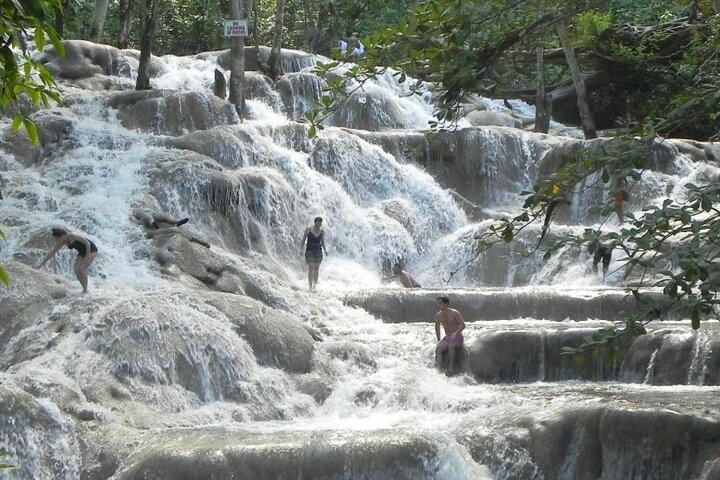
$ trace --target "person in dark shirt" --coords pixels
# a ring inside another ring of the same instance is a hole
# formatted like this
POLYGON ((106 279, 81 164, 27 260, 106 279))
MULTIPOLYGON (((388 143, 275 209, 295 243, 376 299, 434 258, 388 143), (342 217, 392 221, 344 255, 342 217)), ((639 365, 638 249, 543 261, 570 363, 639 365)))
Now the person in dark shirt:
POLYGON ((88 269, 97 256, 98 250, 95 244, 84 236, 80 234, 68 231, 62 228, 52 228, 52 235, 56 241, 55 245, 52 249, 36 267, 38 270, 49 260, 64 246, 77 250, 78 256, 75 262, 74 272, 83 289, 81 293, 86 294, 88 291, 88 269))
POLYGON ((319 268, 323 258, 323 252, 327 255, 325 244, 324 231, 322 228, 322 217, 315 217, 313 226, 306 229, 302 238, 301 243, 308 268, 308 282, 310 291, 314 291, 317 285, 319 274, 319 268))
POLYGON ((612 257, 612 249, 609 245, 600 244, 594 254, 593 259, 593 272, 597 273, 598 268, 598 264, 602 261, 602 265, 603 277, 607 275, 609 267, 612 257))

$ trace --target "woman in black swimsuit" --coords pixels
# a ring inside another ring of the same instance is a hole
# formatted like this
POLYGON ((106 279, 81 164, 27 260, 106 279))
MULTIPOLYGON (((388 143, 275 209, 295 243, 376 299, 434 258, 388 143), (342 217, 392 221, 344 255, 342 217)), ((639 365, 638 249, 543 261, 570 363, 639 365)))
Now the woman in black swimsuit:
POLYGON ((77 233, 73 233, 61 228, 52 228, 52 234, 56 242, 55 246, 46 256, 36 268, 40 268, 60 250, 64 246, 78 251, 78 256, 75 263, 74 270, 75 274, 83 289, 82 294, 88 293, 88 271, 89 267, 96 257, 98 250, 95 244, 85 237, 77 233))
POLYGON ((323 253, 327 254, 324 238, 324 232, 321 227, 322 225, 322 217, 315 217, 313 226, 306 229, 301 242, 301 246, 304 252, 306 261, 308 265, 308 275, 309 291, 315 290, 318 280, 320 264, 323 258, 323 253))

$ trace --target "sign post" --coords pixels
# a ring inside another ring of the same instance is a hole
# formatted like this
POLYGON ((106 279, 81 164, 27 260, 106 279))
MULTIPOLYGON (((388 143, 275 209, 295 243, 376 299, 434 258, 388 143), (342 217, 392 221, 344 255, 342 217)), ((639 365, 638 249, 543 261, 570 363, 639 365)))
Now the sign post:
POLYGON ((247 20, 224 20, 224 37, 243 37, 248 36, 247 20))

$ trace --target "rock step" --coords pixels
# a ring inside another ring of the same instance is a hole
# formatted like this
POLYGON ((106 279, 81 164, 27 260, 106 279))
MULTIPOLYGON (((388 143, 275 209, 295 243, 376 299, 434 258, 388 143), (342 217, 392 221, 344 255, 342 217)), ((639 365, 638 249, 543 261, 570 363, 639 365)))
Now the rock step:
POLYGON ((520 319, 554 320, 558 321, 569 320, 583 321, 589 319, 618 320, 620 311, 634 309, 635 304, 632 296, 623 289, 615 288, 577 289, 562 289, 543 287, 460 289, 453 290, 403 289, 373 290, 349 293, 343 296, 344 303, 350 306, 360 307, 388 323, 403 323, 432 322, 438 309, 437 297, 442 295, 450 298, 450 307, 459 309, 466 321, 480 321, 520 319))

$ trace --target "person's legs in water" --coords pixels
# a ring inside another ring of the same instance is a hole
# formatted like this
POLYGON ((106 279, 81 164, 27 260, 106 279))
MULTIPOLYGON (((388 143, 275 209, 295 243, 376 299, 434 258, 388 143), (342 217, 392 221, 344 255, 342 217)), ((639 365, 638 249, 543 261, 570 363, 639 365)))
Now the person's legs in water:
POLYGON ((305 256, 308 267, 308 280, 309 290, 312 291, 314 290, 317 284, 319 275, 319 267, 322 260, 322 251, 315 251, 311 250, 306 252, 305 256))
POLYGON ((172 226, 179 226, 183 225, 189 221, 189 218, 185 218, 178 220, 166 214, 155 214, 153 217, 153 227, 157 229, 160 228, 160 224, 166 224, 172 226))
POLYGON ((87 252, 84 257, 78 256, 75 263, 74 270, 76 277, 80 283, 83 289, 81 293, 86 294, 88 291, 88 271, 89 267, 94 260, 97 255, 97 252, 87 252))
POLYGON ((602 256, 603 272, 603 278, 607 275, 612 256, 612 252, 610 249, 606 249, 602 256))
POLYGON ((445 337, 436 344, 435 364, 437 369, 440 370, 442 369, 443 357, 443 353, 449 350, 449 341, 447 337, 445 337))
POLYGON ((313 288, 316 290, 319 277, 319 270, 322 259, 322 257, 314 264, 313 281, 313 288))

